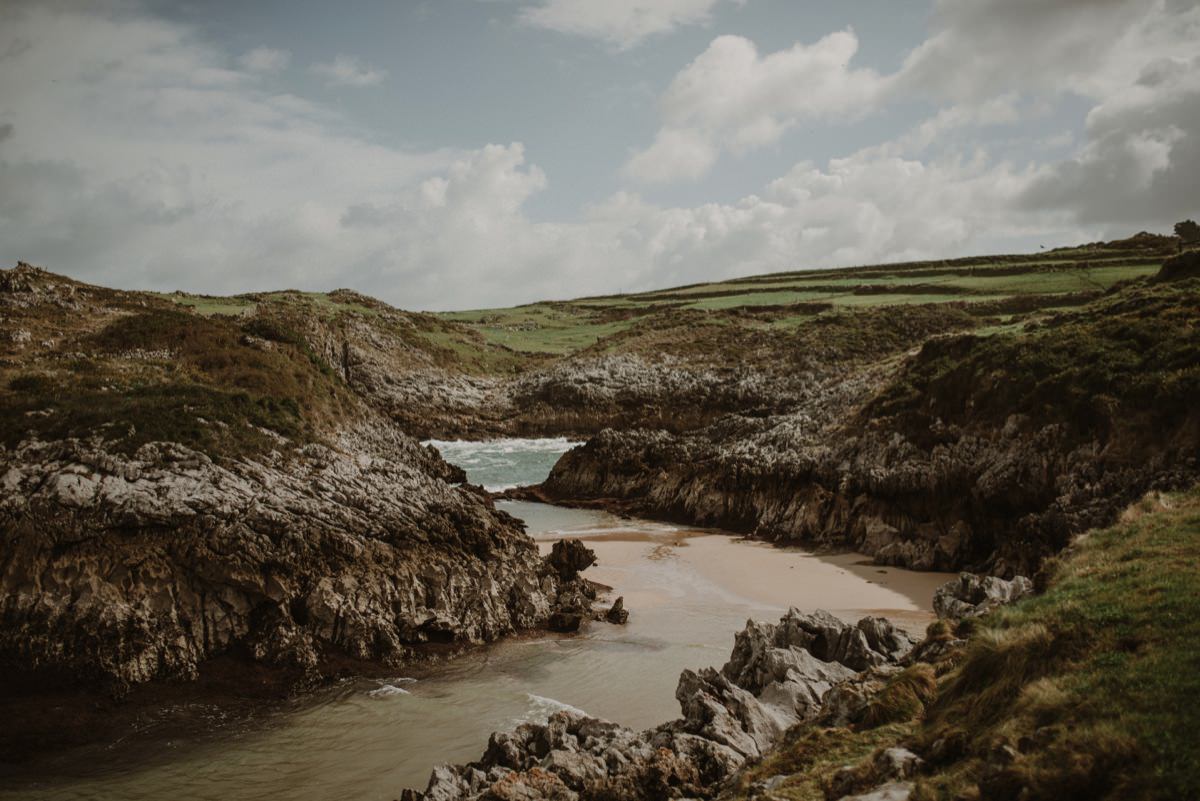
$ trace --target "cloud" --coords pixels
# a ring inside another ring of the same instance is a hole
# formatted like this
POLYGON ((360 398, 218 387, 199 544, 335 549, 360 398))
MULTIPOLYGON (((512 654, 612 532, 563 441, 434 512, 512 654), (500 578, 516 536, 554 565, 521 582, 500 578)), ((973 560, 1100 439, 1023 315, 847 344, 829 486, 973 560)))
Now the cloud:
MULTIPOLYGON (((651 36, 663 34, 683 26, 706 24, 710 21, 712 10, 722 0, 588 0, 543 0, 537 5, 524 6, 519 12, 518 20, 531 26, 603 41, 622 50, 632 48, 651 36)), ((744 0, 734 0, 740 5, 744 0)))
POLYGON ((850 66, 859 45, 852 31, 831 34, 814 43, 760 56, 752 42, 738 37, 717 37, 701 55, 677 74, 660 99, 660 126, 653 143, 627 160, 623 175, 645 184, 697 179, 707 174, 723 153, 740 153, 778 142, 787 131, 806 121, 833 123, 876 112, 886 106, 932 101, 941 107, 913 130, 877 144, 872 152, 881 157, 950 152, 987 127, 1022 124, 1081 98, 1092 103, 1081 148, 1063 163, 1043 165, 1020 201, 1042 209, 1071 209, 1082 224, 1145 225, 1197 210, 1189 185, 1200 172, 1200 123, 1196 107, 1196 81, 1200 71, 1194 44, 1200 40, 1200 4, 1175 0, 1095 0, 937 0, 928 37, 910 52, 897 72, 885 76, 850 66))
POLYGON ((1065 97, 1084 98, 1093 104, 1086 118, 1086 140, 1076 153, 1062 162, 1044 165, 1019 202, 1036 209, 1070 210, 1081 223, 1092 225, 1155 227, 1199 209, 1193 187, 1200 172, 1200 63, 1195 43, 1200 40, 1200 4, 1170 0, 1074 0, 1048 4, 1033 0, 941 0, 935 10, 933 34, 909 55, 896 78, 896 90, 941 99, 981 98, 997 92, 1022 93, 1053 103, 1065 97))
POLYGON ((283 71, 289 65, 291 55, 287 50, 274 49, 264 46, 260 46, 249 51, 241 56, 238 61, 241 67, 250 72, 265 73, 277 73, 283 71))
MULTIPOLYGON (((116 286, 228 293, 290 286, 318 290, 348 285, 408 308, 484 307, 621 290, 637 290, 776 270, 956 255, 1099 238, 1109 227, 1193 216, 1200 106, 1196 54, 1180 55, 1173 39, 1193 33, 1191 12, 1160 8, 1111 58, 1140 66, 1120 81, 1106 63, 1100 65, 1084 138, 1068 159, 1051 163, 995 159, 976 143, 947 146, 986 128, 1024 121, 1056 90, 998 83, 997 92, 955 101, 955 89, 932 84, 903 91, 947 100, 912 130, 823 164, 803 160, 755 193, 734 201, 662 207, 630 191, 618 191, 571 222, 545 222, 527 211, 551 180, 516 142, 460 151, 412 151, 369 140, 336 111, 298 96, 273 92, 243 61, 206 43, 186 26, 137 15, 51 10, 31 4, 0 11, 0 122, 12 133, 0 143, 0 261, 28 260, 87 280, 116 286)), ((631 159, 626 169, 643 177, 699 175, 721 155, 769 144, 802 120, 842 120, 890 93, 901 79, 850 67, 858 42, 844 32, 763 56, 748 41, 721 36, 674 81, 659 106, 664 119, 654 146, 631 159)))
POLYGON ((322 78, 328 85, 335 86, 364 87, 377 85, 383 82, 387 75, 386 71, 369 67, 355 57, 344 55, 337 55, 332 61, 319 63, 312 65, 311 70, 314 74, 322 78))
POLYGON ((111 285, 161 289, 181 287, 220 292, 285 285, 326 286, 340 265, 357 257, 359 244, 342 235, 340 219, 351 204, 381 201, 447 167, 457 155, 446 151, 411 152, 363 140, 340 115, 295 96, 264 91, 252 72, 230 67, 230 57, 199 42, 188 28, 148 17, 55 11, 32 6, 0 13, 0 53, 7 53, 0 72, 0 116, 19 133, 0 143, 0 261, 23 259, 111 285))
POLYGON ((898 77, 899 88, 963 101, 1015 90, 1055 92, 1069 91, 1096 98, 1121 88, 1137 75, 1148 57, 1191 57, 1195 47, 1186 27, 1179 27, 1194 10, 1194 4, 1151 0, 1063 0, 1048 3, 1041 0, 938 0, 933 14, 931 35, 908 55, 898 77))
POLYGON ((718 154, 717 146, 703 132, 685 128, 664 128, 657 133, 654 143, 648 148, 633 155, 623 168, 623 175, 634 180, 649 183, 664 183, 680 179, 694 180, 703 177, 717 160, 718 154))
POLYGON ((1046 167, 1025 196, 1025 201, 1037 208, 1072 208, 1084 222, 1115 224, 1123 223, 1149 227, 1200 211, 1195 189, 1200 173, 1200 56, 1189 59, 1163 59, 1147 65, 1137 81, 1114 94, 1090 111, 1087 121, 1088 143, 1072 158, 1046 167))
POLYGON ((627 244, 627 261, 648 264, 644 284, 667 285, 781 270, 942 257, 968 252, 984 245, 1001 248, 1034 236, 1069 240, 1082 234, 1068 217, 1053 213, 1025 211, 1017 201, 1037 175, 1033 171, 981 158, 923 162, 866 150, 821 166, 804 161, 766 187, 761 195, 752 195, 732 204, 707 204, 693 208, 655 208, 628 194, 596 211, 594 219, 620 224, 615 239, 627 244))
POLYGON ((858 38, 848 30, 830 34, 809 45, 798 43, 788 49, 761 56, 753 42, 741 36, 719 36, 706 50, 675 76, 659 103, 662 126, 652 147, 633 156, 625 166, 625 176, 645 183, 699 178, 713 165, 720 150, 739 153, 777 142, 784 133, 804 121, 825 121, 855 118, 867 113, 886 88, 886 81, 873 71, 849 66, 858 48, 858 38), (672 148, 680 143, 683 147, 677 155, 672 148))

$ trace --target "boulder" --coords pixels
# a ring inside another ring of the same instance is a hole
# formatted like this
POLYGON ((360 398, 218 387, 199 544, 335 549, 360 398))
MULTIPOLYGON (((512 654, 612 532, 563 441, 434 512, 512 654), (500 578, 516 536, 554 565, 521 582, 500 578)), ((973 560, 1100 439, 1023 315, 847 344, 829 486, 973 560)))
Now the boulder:
POLYGON ((872 787, 877 787, 887 782, 903 781, 912 778, 925 763, 914 753, 902 747, 891 747, 878 750, 868 759, 858 764, 844 766, 833 774, 824 785, 826 798, 839 799, 851 797, 872 787))
POLYGON ((1017 601, 1033 593, 1033 582, 1022 575, 1007 581, 994 576, 983 576, 964 572, 955 580, 942 585, 934 592, 933 607, 939 618, 957 619, 980 616, 1000 606, 1017 601))
POLYGON ((605 619, 609 622, 615 624, 622 625, 627 623, 629 615, 628 611, 624 609, 623 596, 617 598, 610 609, 605 614, 605 619))
POLYGON ((570 539, 557 541, 552 547, 552 551, 546 558, 546 564, 556 572, 560 580, 565 582, 574 580, 579 573, 596 563, 597 559, 595 552, 588 548, 579 539, 570 539))
POLYGON ((581 614, 573 612, 556 611, 548 618, 547 627, 553 631, 563 633, 572 633, 578 631, 581 625, 583 618, 581 614))
MULTIPOLYGON (((523 724, 513 731, 493 734, 481 761, 463 766, 438 768, 424 794, 412 798, 434 799, 560 801, 576 797, 657 801, 668 798, 709 797, 740 768, 772 750, 789 728, 802 721, 814 719, 830 690, 856 677, 855 670, 837 659, 828 662, 815 651, 857 663, 879 662, 872 675, 901 669, 892 662, 911 645, 907 637, 880 619, 867 618, 851 626, 824 612, 806 614, 792 609, 776 625, 750 621, 737 636, 729 662, 719 671, 712 668, 682 672, 676 692, 683 717, 640 733, 574 712, 557 712, 544 724, 523 724)), ((913 764, 898 748, 880 756, 880 777, 902 776, 913 764)), ((623 611, 621 599, 613 606, 623 611)))
POLYGON ((890 782, 864 793, 851 796, 845 796, 839 801, 907 801, 911 796, 914 786, 912 782, 890 782))

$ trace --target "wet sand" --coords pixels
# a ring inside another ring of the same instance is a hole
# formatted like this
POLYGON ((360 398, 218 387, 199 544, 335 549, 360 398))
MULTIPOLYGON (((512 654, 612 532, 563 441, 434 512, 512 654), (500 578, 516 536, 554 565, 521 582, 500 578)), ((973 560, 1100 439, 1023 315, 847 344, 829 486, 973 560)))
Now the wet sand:
MULTIPOLYGON (((817 554, 797 548, 781 548, 711 531, 682 529, 654 532, 632 529, 577 534, 597 555, 599 563, 587 572, 589 578, 619 589, 631 566, 645 560, 671 560, 710 583, 727 603, 784 611, 792 606, 807 611, 821 608, 851 622, 865 615, 883 615, 917 634, 932 620, 931 603, 934 590, 953 577, 949 574, 916 572, 872 565, 866 556, 857 553, 817 554)), ((665 590, 657 592, 644 590, 624 593, 627 609, 645 609, 665 602, 665 590)), ((552 542, 542 541, 541 549, 548 552, 552 542)))

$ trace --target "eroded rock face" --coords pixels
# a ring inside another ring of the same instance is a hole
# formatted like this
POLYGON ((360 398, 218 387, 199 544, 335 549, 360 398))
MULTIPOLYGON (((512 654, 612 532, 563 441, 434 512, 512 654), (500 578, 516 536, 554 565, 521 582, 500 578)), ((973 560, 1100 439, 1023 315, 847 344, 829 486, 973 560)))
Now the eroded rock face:
POLYGON ((863 374, 827 386, 822 395, 791 414, 763 419, 729 417, 712 426, 682 435, 659 430, 604 431, 563 456, 539 491, 549 500, 613 499, 642 514, 741 531, 767 541, 851 547, 884 564, 923 570, 972 570, 1007 577, 1034 574, 1041 561, 1065 547, 1073 533, 1111 523, 1120 510, 1152 487, 1183 486, 1199 476, 1200 465, 1183 443, 1165 442, 1163 452, 1137 462, 1113 461, 1099 441, 1075 442, 1061 424, 1036 425, 1017 415, 996 431, 972 432, 950 427, 932 433, 937 444, 920 443, 886 427, 850 433, 839 428, 878 381, 863 374))
POLYGON ((992 576, 982 576, 963 572, 957 580, 945 583, 934 592, 933 607, 938 617, 955 619, 977 617, 987 613, 1000 606, 1012 603, 1034 593, 1033 581, 1023 576, 1018 576, 1009 581, 992 576))
POLYGON ((909 642, 906 636, 879 619, 865 619, 856 626, 844 623, 823 612, 805 614, 793 609, 776 624, 750 623, 738 636, 729 662, 720 670, 683 671, 676 692, 684 717, 642 733, 574 712, 556 712, 546 724, 523 724, 511 732, 494 733, 481 760, 465 766, 435 768, 424 794, 406 790, 405 799, 432 801, 455 799, 522 799, 529 801, 620 798, 632 801, 711 796, 716 788, 750 760, 766 754, 792 724, 821 715, 822 701, 832 687, 856 677, 855 669, 836 659, 827 661, 815 655, 813 647, 831 655, 845 655, 855 662, 892 659, 892 646, 909 642), (860 640, 865 640, 861 651, 827 645, 820 637, 841 643, 860 640))
POLYGON ((230 651, 311 671, 327 653, 387 663, 401 661, 425 643, 485 641, 545 622, 560 588, 517 521, 494 509, 485 498, 446 483, 459 473, 388 424, 343 433, 333 447, 309 444, 290 456, 218 461, 173 443, 150 443, 128 457, 79 440, 28 443, 0 453, 0 660, 9 671, 60 671, 115 687, 169 677, 193 677, 206 658, 230 651))
POLYGON ((573 580, 577 577, 579 573, 596 563, 597 558, 595 552, 585 546, 580 539, 569 539, 555 542, 547 559, 547 564, 554 569, 560 579, 565 582, 573 580))

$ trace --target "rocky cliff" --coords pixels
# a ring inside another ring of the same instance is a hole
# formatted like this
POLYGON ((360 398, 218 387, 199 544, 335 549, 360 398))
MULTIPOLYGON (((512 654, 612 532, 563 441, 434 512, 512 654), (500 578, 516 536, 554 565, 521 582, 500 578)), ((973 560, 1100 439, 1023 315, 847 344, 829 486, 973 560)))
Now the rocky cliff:
POLYGON ((684 717, 641 733, 574 712, 556 712, 546 724, 522 724, 513 731, 493 734, 481 761, 462 766, 436 768, 424 792, 405 791, 405 801, 456 801, 460 799, 514 799, 572 801, 583 799, 626 799, 630 801, 711 796, 742 767, 769 754, 791 727, 823 717, 845 724, 864 715, 869 693, 903 670, 898 662, 914 645, 906 635, 881 618, 866 618, 851 626, 823 612, 805 614, 792 609, 776 624, 750 622, 737 636, 730 660, 723 668, 682 672, 676 693, 684 717), (834 698, 829 692, 837 686, 847 690, 834 698))
POLYGON ((0 529, 5 533, 0 568, 0 658, 8 670, 43 670, 119 686, 165 678, 194 677, 208 657, 234 650, 261 661, 314 672, 331 652, 366 661, 402 662, 424 643, 484 641, 546 621, 557 588, 519 524, 490 508, 488 501, 446 483, 447 469, 436 457, 395 432, 358 430, 328 445, 308 444, 292 455, 270 454, 257 459, 215 461, 201 452, 171 443, 148 443, 128 457, 82 440, 30 441, 0 453, 0 529))
POLYGON ((395 664, 447 643, 479 643, 546 622, 564 590, 574 601, 579 591, 542 560, 519 522, 504 514, 433 450, 419 445, 326 359, 329 343, 317 335, 350 325, 337 315, 301 330, 279 313, 198 315, 160 297, 93 287, 23 265, 0 276, 0 501, 0 671, 25 688, 54 685, 57 679, 116 692, 153 680, 195 678, 211 658, 223 655, 278 667, 298 681, 309 680, 342 663, 395 664))
POLYGON ((706 427, 681 434, 659 430, 605 431, 562 458, 538 493, 559 502, 606 499, 645 514, 750 532, 765 540, 851 547, 874 556, 878 563, 942 570, 969 567, 1008 576, 1033 572, 1074 533, 1111 522, 1119 510, 1149 489, 1186 486, 1200 475, 1200 418, 1191 399, 1200 383, 1200 351, 1195 334, 1200 318, 1200 285, 1193 279, 1170 284, 1125 286, 1076 311, 1063 312, 1038 325, 1017 331, 934 337, 907 358, 815 370, 787 413, 762 417, 730 415, 706 427))

